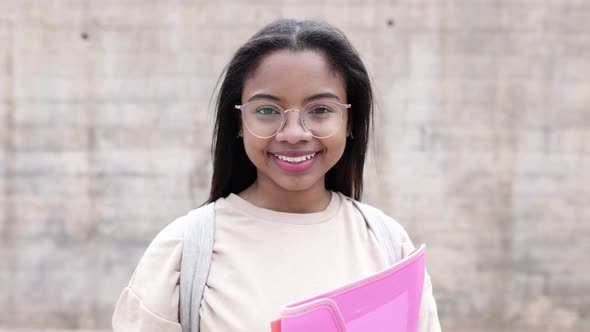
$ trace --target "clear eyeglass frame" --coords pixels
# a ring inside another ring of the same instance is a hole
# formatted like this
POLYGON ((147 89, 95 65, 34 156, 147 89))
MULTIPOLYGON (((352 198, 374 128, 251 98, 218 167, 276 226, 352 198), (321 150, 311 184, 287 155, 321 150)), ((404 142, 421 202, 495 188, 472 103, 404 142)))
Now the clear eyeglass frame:
POLYGON ((352 106, 350 104, 344 104, 332 101, 324 101, 321 100, 317 101, 313 101, 300 108, 295 108, 286 110, 279 105, 269 102, 254 101, 240 105, 235 105, 234 107, 242 112, 242 116, 244 111, 249 105, 256 104, 260 104, 266 106, 271 106, 276 108, 281 111, 282 119, 280 126, 274 133, 268 136, 260 136, 253 132, 248 126, 246 120, 244 123, 249 132, 256 137, 264 139, 271 138, 278 134, 285 126, 288 112, 295 111, 299 113, 299 117, 300 123, 306 132, 315 138, 322 139, 328 138, 334 135, 338 130, 342 124, 343 113, 352 106), (337 106, 340 112, 340 121, 334 132, 326 136, 322 136, 314 135, 306 126, 303 118, 303 114, 302 110, 306 110, 311 105, 321 105, 324 104, 332 104, 337 106))

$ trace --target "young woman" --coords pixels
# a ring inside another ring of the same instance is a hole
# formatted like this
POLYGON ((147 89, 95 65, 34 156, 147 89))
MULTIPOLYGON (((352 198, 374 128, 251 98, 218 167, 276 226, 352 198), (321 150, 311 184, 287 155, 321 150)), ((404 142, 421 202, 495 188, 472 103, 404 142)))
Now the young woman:
MULTIPOLYGON (((360 199, 363 188, 363 170, 372 119, 373 97, 369 77, 359 55, 340 31, 324 23, 315 21, 278 20, 260 30, 236 52, 228 66, 218 95, 214 139, 213 175, 209 203, 215 203, 215 234, 211 264, 199 311, 201 332, 244 331, 270 331, 269 322, 278 317, 281 306, 365 277, 389 266, 384 252, 352 201, 360 199)), ((118 302, 113 318, 114 332, 144 331, 179 332, 179 275, 184 231, 188 218, 179 218, 164 229, 150 245, 118 302)), ((426 275, 420 317, 419 331, 441 331, 430 281, 426 275)), ((401 240, 401 257, 415 249, 403 228, 389 217, 401 240)))

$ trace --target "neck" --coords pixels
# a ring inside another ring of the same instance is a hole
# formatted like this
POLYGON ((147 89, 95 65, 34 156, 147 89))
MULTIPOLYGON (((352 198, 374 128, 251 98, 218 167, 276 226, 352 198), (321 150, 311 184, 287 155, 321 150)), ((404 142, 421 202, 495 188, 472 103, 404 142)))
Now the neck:
POLYGON ((300 191, 290 191, 274 186, 266 186, 257 180, 249 187, 238 195, 242 198, 259 207, 280 212, 295 213, 311 213, 324 211, 331 199, 331 194, 323 185, 310 188, 300 191))

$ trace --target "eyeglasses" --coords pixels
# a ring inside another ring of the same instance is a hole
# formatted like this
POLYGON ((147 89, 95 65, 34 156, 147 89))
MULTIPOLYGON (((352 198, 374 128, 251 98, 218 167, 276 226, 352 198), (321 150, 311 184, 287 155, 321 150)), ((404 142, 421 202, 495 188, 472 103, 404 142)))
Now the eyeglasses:
POLYGON ((311 102, 300 109, 290 109, 286 110, 276 104, 266 101, 254 101, 241 105, 235 105, 235 108, 241 111, 243 120, 246 127, 254 136, 261 138, 269 138, 274 136, 281 131, 286 122, 286 116, 288 112, 295 111, 299 112, 302 127, 314 137, 319 138, 327 138, 335 134, 340 127, 343 118, 343 114, 346 109, 350 108, 351 104, 342 104, 330 101, 320 101, 311 102))

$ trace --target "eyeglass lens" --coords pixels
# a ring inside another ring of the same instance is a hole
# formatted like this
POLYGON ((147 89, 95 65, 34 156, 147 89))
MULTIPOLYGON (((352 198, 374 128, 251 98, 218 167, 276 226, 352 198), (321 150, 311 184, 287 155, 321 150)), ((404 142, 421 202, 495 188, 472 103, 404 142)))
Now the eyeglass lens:
MULTIPOLYGON (((315 137, 327 137, 332 135, 339 129, 342 119, 343 106, 336 103, 326 102, 310 103, 300 110, 300 115, 303 127, 315 137)), ((286 112, 280 106, 266 102, 253 102, 243 106, 242 112, 247 129, 251 131, 254 135, 261 137, 270 137, 278 133, 286 120, 286 112)))

